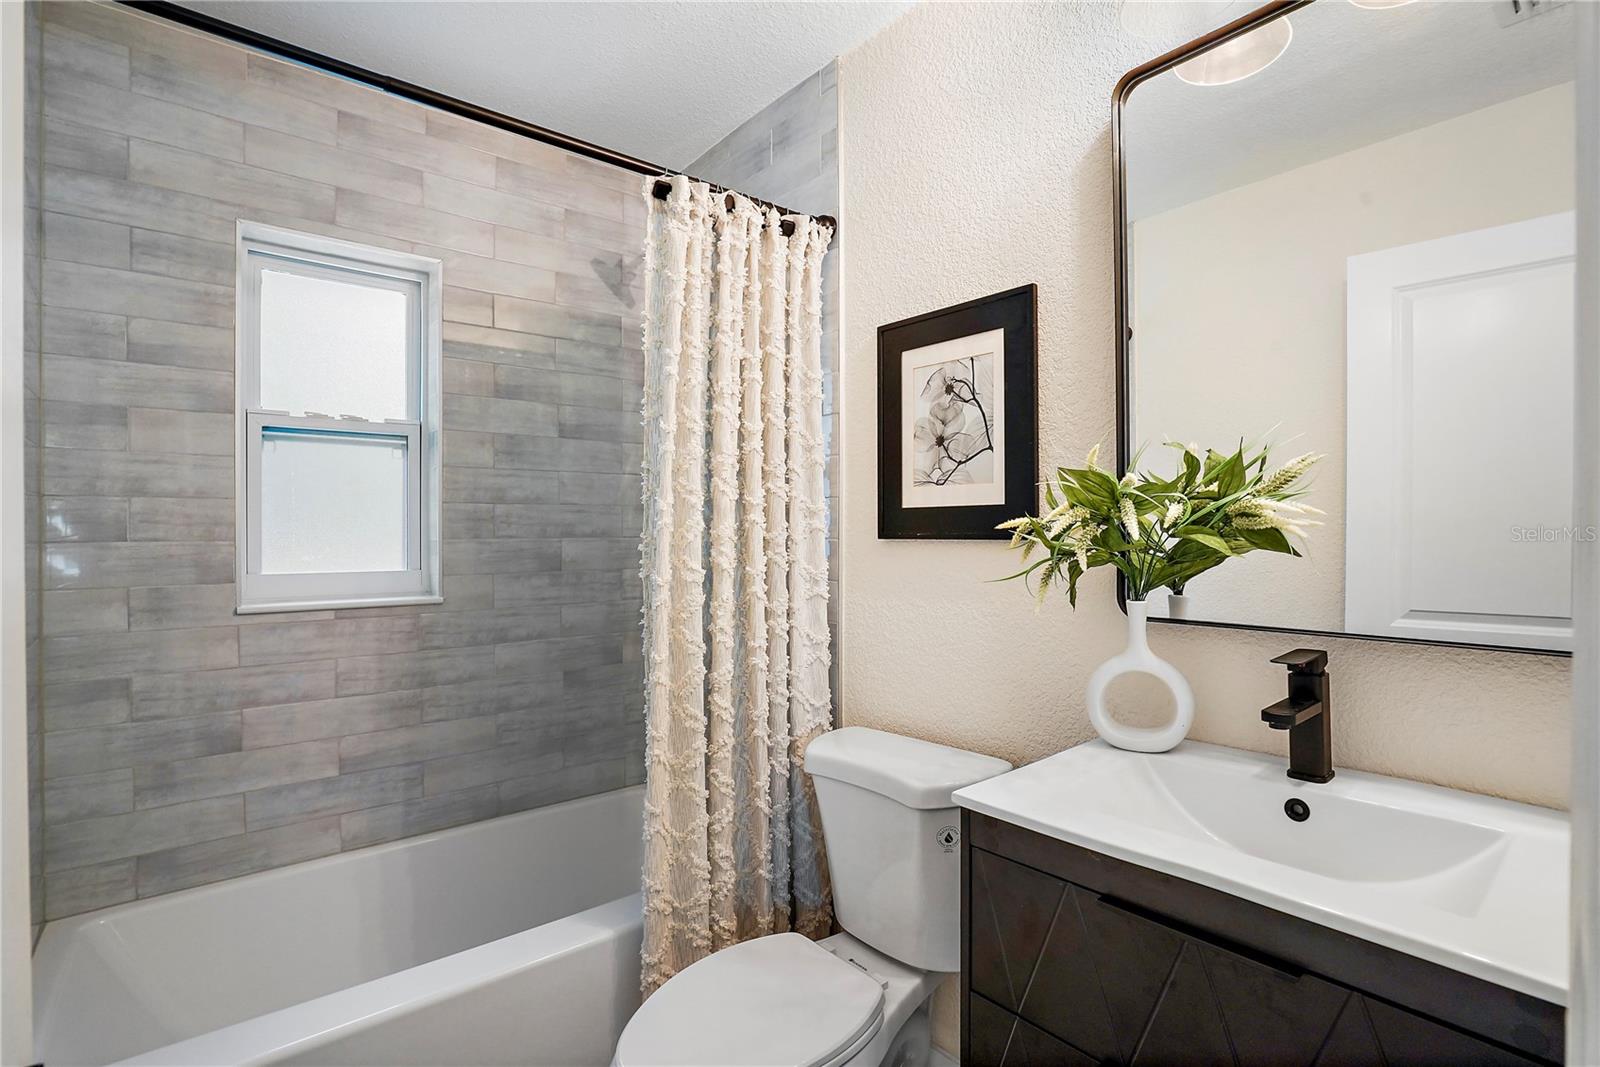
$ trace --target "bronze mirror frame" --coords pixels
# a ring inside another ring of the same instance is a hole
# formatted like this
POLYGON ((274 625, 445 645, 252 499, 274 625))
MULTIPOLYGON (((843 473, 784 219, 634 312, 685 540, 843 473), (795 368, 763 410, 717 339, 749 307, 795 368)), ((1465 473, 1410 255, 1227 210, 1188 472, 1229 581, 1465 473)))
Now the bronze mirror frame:
MULTIPOLYGON (((1132 328, 1129 321, 1130 255, 1127 225, 1127 188, 1123 142, 1123 110, 1130 95, 1140 84, 1194 57, 1273 20, 1312 4, 1317 0, 1272 0, 1235 20, 1128 71, 1117 81, 1112 94, 1111 138, 1113 186, 1116 424, 1116 470, 1119 478, 1127 472, 1133 449, 1131 400, 1132 328)), ((1153 623, 1302 635, 1570 658, 1571 651, 1460 642, 1197 619, 1150 618, 1153 623)), ((1117 604, 1126 614, 1127 582, 1120 572, 1117 577, 1117 604)))

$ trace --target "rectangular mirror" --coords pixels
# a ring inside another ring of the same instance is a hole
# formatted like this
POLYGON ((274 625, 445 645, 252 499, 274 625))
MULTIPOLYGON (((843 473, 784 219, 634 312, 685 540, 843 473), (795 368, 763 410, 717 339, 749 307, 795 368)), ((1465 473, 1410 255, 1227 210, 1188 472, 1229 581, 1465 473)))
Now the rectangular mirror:
POLYGON ((1128 74, 1116 94, 1120 464, 1169 474, 1180 457, 1163 442, 1194 442, 1229 453, 1243 441, 1270 444, 1276 463, 1308 451, 1320 454, 1305 501, 1327 512, 1294 556, 1257 551, 1194 578, 1171 607, 1164 591, 1151 597, 1150 615, 1199 623, 1553 652, 1571 650, 1570 568, 1572 529, 1574 98, 1574 3, 1318 0, 1275 4, 1128 74))

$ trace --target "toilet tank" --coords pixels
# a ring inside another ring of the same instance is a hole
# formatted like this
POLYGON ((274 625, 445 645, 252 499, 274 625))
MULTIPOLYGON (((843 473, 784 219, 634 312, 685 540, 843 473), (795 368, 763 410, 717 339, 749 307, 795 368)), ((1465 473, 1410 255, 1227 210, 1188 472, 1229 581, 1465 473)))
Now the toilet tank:
POLYGON ((821 817, 838 924, 852 935, 900 961, 923 970, 953 972, 960 968, 960 818, 950 798, 953 791, 1012 769, 1004 760, 863 727, 847 727, 817 736, 804 754, 805 770, 811 775, 821 817))

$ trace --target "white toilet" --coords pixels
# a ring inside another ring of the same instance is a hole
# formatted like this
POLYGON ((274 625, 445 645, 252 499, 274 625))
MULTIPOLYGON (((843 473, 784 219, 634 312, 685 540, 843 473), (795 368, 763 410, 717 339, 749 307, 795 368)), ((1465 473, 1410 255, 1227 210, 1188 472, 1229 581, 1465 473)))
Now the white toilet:
POLYGON ((827 850, 837 922, 845 931, 815 943, 794 933, 771 935, 726 948, 688 967, 666 982, 633 1016, 620 1037, 613 1063, 620 1067, 923 1067, 929 1056, 928 1000, 941 978, 960 967, 959 815, 950 798, 952 791, 1011 769, 1005 761, 875 730, 851 726, 819 736, 809 746, 804 760, 815 786, 827 850))

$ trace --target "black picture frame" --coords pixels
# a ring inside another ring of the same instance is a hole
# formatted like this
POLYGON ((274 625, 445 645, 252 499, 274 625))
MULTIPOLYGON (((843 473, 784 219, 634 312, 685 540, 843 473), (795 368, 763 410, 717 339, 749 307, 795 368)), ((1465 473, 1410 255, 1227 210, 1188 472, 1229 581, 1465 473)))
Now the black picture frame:
POLYGON ((1036 511, 1038 496, 1037 353, 1037 285, 1029 284, 881 326, 878 330, 879 444, 879 539, 1007 540, 1011 534, 994 528, 1001 522, 1036 511), (905 508, 902 490, 902 369, 904 352, 997 329, 1004 329, 1002 407, 1004 423, 1004 503, 905 508))

